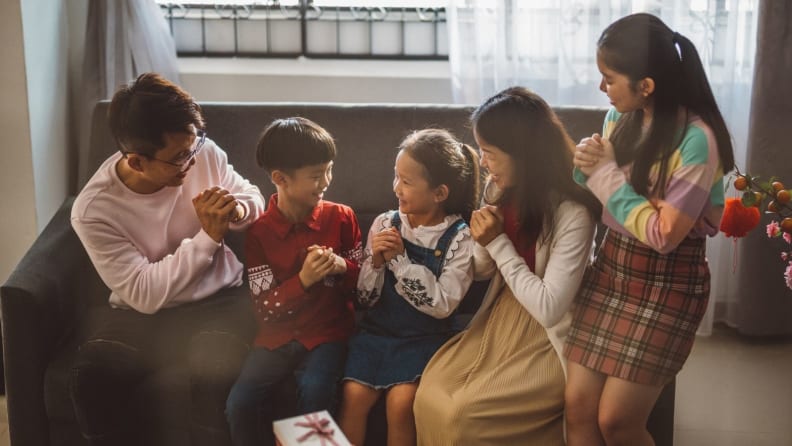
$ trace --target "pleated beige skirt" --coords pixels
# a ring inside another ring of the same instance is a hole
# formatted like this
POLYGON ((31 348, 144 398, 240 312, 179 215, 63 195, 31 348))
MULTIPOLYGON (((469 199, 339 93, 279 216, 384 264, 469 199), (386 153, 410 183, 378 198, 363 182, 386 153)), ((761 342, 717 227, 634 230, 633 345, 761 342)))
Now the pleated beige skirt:
POLYGON ((477 318, 469 329, 452 338, 438 350, 427 366, 419 385, 414 405, 418 442, 420 446, 483 445, 528 445, 547 446, 564 445, 563 430, 563 411, 565 379, 560 361, 548 338, 545 330, 517 301, 508 287, 503 288, 488 318, 477 318))

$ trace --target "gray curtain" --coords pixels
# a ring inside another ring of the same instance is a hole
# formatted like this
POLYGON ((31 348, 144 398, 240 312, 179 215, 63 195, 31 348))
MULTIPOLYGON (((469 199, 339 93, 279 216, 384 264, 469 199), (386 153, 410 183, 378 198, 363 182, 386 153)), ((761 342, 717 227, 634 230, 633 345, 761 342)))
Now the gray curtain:
MULTIPOLYGON (((790 79, 792 72, 792 1, 760 1, 758 24, 757 45, 747 158, 747 172, 764 177, 777 176, 785 181, 787 187, 792 186, 792 152, 790 148, 789 128, 792 121, 792 83, 790 79)), ((786 264, 780 260, 780 251, 790 246, 777 239, 769 240, 763 228, 772 219, 767 215, 762 218, 761 226, 739 242, 738 259, 738 298, 729 311, 740 332, 747 335, 779 335, 792 333, 792 291, 785 286, 783 274, 786 264)))
POLYGON ((152 71, 158 72, 173 82, 179 83, 176 50, 167 23, 159 7, 154 0, 89 0, 85 40, 85 57, 83 65, 79 102, 78 131, 78 188, 82 186, 93 173, 87 171, 85 160, 88 153, 91 115, 97 101, 110 98, 117 88, 142 73, 152 71))

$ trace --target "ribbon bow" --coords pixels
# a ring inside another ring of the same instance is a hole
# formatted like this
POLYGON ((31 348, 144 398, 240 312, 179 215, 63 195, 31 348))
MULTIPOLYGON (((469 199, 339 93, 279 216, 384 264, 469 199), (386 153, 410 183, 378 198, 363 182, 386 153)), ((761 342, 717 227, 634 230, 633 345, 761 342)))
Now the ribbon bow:
POLYGON ((295 426, 312 429, 296 439, 300 443, 304 442, 314 435, 319 437, 321 446, 326 446, 328 443, 332 446, 338 446, 338 443, 333 439, 334 433, 334 429, 327 427, 330 425, 330 421, 326 419, 320 418, 318 414, 309 414, 305 416, 305 421, 299 421, 295 423, 295 426))

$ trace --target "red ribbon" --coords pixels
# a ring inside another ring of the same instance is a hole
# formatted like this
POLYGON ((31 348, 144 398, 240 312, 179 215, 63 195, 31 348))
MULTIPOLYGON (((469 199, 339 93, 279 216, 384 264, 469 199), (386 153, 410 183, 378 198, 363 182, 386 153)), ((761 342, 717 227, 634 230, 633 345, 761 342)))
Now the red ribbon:
POLYGON ((313 436, 318 436, 320 440, 320 446, 326 446, 328 443, 332 446, 338 446, 338 443, 334 439, 334 429, 330 428, 329 429, 330 421, 326 419, 320 418, 318 414, 309 414, 305 416, 305 421, 299 421, 295 423, 295 426, 311 429, 310 431, 297 438, 297 441, 301 443, 304 442, 313 436))

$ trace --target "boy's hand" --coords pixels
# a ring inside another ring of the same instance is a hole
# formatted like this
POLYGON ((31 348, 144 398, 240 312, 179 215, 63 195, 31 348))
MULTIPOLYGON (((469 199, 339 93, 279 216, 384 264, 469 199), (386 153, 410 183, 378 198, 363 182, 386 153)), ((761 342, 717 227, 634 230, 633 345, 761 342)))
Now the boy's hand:
POLYGON ((221 242, 228 229, 229 222, 235 210, 237 203, 234 197, 226 190, 216 186, 200 193, 192 199, 196 214, 204 231, 216 242, 221 242))
POLYGON ((308 248, 308 251, 319 249, 324 249, 326 253, 332 257, 334 264, 332 269, 329 275, 342 274, 347 271, 347 264, 344 258, 340 256, 333 253, 332 247, 326 247, 317 245, 313 245, 308 248))
POLYGON ((475 211, 471 214, 471 223, 470 228, 473 239, 481 246, 486 246, 499 235, 504 232, 503 225, 503 216, 501 212, 496 206, 487 205, 475 211))
POLYGON ((404 245, 399 231, 394 226, 383 230, 373 236, 372 243, 372 263, 375 268, 380 268, 383 264, 388 262, 398 255, 404 253, 404 245))
POLYGON ((231 213, 230 218, 230 223, 236 223, 244 219, 247 215, 246 208, 241 204, 238 201, 234 209, 231 213))
POLYGON ((335 256, 331 250, 316 246, 313 246, 308 249, 308 252, 298 276, 303 287, 306 290, 314 284, 318 282, 333 271, 336 266, 335 256))

